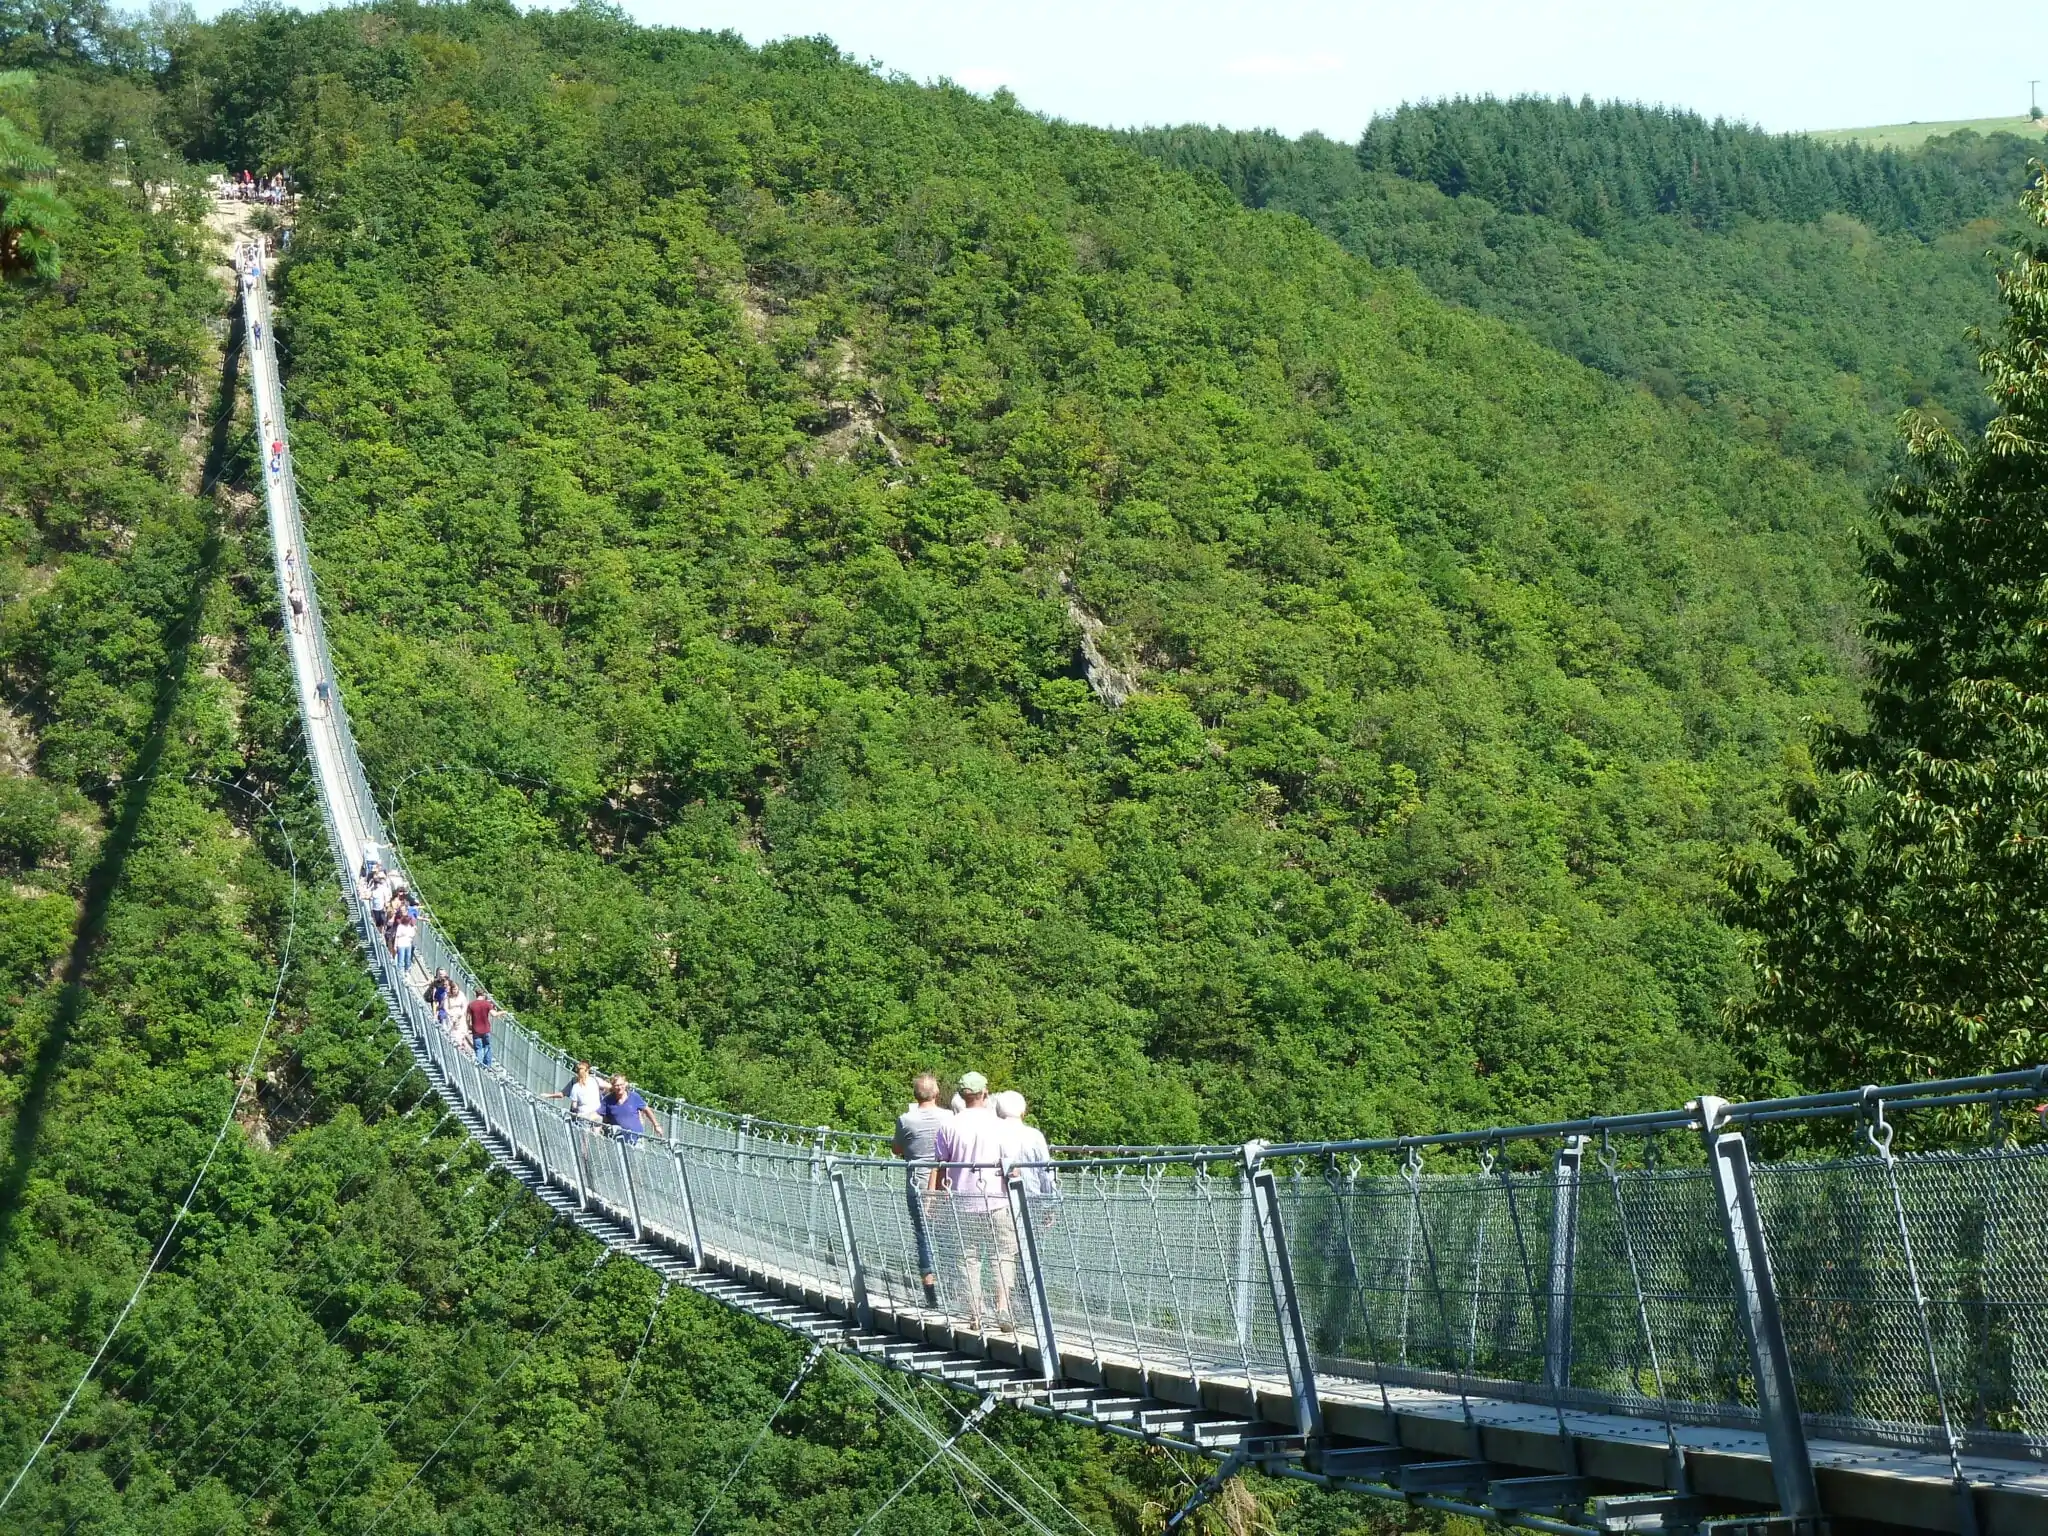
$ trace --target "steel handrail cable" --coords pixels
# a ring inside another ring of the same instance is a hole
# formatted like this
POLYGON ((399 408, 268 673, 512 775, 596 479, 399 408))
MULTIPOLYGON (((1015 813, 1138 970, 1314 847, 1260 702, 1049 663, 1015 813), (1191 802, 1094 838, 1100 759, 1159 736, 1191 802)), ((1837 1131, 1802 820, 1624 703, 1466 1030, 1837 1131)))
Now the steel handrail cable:
MULTIPOLYGON (((887 1133, 850 1130, 834 1127, 807 1126, 710 1109, 683 1098, 649 1092, 646 1096, 651 1106, 671 1116, 711 1128, 728 1128, 745 1120, 750 1131, 786 1132, 808 1143, 826 1131, 834 1141, 872 1149, 885 1148, 893 1138, 887 1133)), ((565 791, 568 787, 548 779, 471 763, 436 763, 413 768, 396 780, 388 792, 393 801, 392 813, 395 818, 399 794, 411 780, 436 774, 465 773, 552 791, 565 791)), ((573 1067, 576 1057, 536 1037, 513 1021, 513 1026, 531 1039, 536 1047, 555 1061, 558 1071, 573 1067)), ((405 844, 394 829, 387 826, 385 837, 400 866, 411 868, 412 858, 405 856, 405 844)), ((611 1076, 608 1070, 593 1068, 594 1076, 611 1076)), ((652 823, 655 819, 640 812, 628 812, 652 823)), ((421 900, 422 912, 430 912, 429 904, 421 900)))
MULTIPOLYGON (((1700 1127, 1697 1106, 1554 1123, 1392 1138, 1285 1143, 1269 1148, 1268 1157, 1407 1151, 1412 1200, 1420 1208, 1419 1147, 1489 1146, 1506 1140, 1612 1132, 1645 1134, 1700 1127)), ((390 844, 339 695, 329 700, 328 726, 314 756, 325 755, 323 801, 351 907, 374 946, 374 934, 355 890, 340 818, 344 807, 351 813, 348 836, 390 844)), ((493 1072, 488 1094, 476 1090, 473 1072, 449 1070, 450 1092, 491 1123, 513 1100, 534 1101, 541 1071, 559 1071, 567 1057, 508 1014, 505 1018, 506 1069, 493 1072)), ((751 1181, 745 1165, 753 1157, 783 1156, 815 1132, 667 1099, 672 1126, 694 1127, 720 1139, 741 1161, 734 1175, 751 1181)), ((2048 1067, 1880 1089, 1896 1109, 2013 1102, 2048 1087, 2048 1067)), ((1853 1114, 1857 1096, 1853 1091, 1730 1105, 1728 1123, 1745 1126, 1853 1114)), ((275 401, 280 445, 279 476, 271 481, 273 511, 286 540, 305 548, 282 423, 282 400, 273 359, 265 357, 262 368, 265 401, 275 401)), ((1237 1148, 1140 1149, 1099 1159, 1101 1166, 1158 1168, 1230 1159, 1237 1148)), ((307 668, 332 669, 332 654, 307 567, 309 648, 294 648, 302 705, 310 711, 307 668)), ((450 972, 473 995, 482 984, 437 923, 421 927, 421 951, 446 959, 450 972)), ((793 1227, 788 1237, 772 1232, 759 1247, 790 1272, 802 1271, 809 1261, 793 1227)), ((1419 1223, 1441 1325, 1445 1308, 1429 1222, 1419 1223)), ((406 981, 372 949, 373 968, 387 988, 403 988, 406 981)), ((1469 1428, 1472 1410, 1462 1371, 1456 1387, 1469 1428)), ((695 1133, 687 1130, 666 1139, 674 1147, 695 1133)), ((252 290, 260 285, 260 266, 250 275, 252 290)), ((1404 1310, 1413 1298, 1404 1284, 1404 1310)))
POLYGON ((247 1062, 233 1084, 233 1092, 210 1146, 169 1227, 116 1318, 56 1416, 0 1498, 0 1511, 4 1511, 71 1411, 163 1261, 235 1121, 235 1115, 254 1077, 279 1009, 296 942, 300 886, 296 849, 281 817, 275 817, 287 850, 292 893, 283 948, 268 1007, 247 1062))

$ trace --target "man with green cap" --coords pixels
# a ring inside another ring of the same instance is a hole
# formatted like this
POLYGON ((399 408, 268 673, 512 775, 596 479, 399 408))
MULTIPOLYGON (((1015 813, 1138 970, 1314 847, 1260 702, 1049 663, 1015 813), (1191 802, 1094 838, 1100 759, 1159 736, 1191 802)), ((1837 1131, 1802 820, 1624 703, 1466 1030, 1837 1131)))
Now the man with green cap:
POLYGON ((1004 1165, 1006 1130, 990 1106, 987 1079, 979 1071, 969 1071, 958 1080, 964 1108, 940 1131, 936 1148, 950 1202, 970 1329, 982 1329, 982 1274, 984 1255, 993 1260, 995 1323, 1004 1332, 1016 1331, 1010 1305, 1019 1243, 1009 1212, 1004 1165))

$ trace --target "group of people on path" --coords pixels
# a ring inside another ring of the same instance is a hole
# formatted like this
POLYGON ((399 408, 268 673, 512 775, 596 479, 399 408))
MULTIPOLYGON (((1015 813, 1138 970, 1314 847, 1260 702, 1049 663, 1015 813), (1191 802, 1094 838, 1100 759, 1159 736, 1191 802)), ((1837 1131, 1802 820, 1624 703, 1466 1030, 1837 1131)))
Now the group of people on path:
POLYGON ((386 869, 374 854, 365 854, 362 871, 365 900, 401 976, 411 968, 421 912, 417 902, 401 877, 386 869))
POLYGON ((607 1125, 629 1144, 639 1141, 644 1129, 663 1134, 658 1120, 644 1098, 623 1075, 613 1074, 607 1082, 600 1082, 587 1061, 577 1061, 571 1080, 559 1091, 543 1095, 546 1099, 566 1099, 571 1120, 585 1125, 607 1125))
POLYGON ((1041 1220, 1048 1220, 1057 1185, 1051 1150, 1043 1132, 1025 1122, 1029 1102, 1015 1089, 991 1094, 986 1075, 972 1070, 961 1075, 951 1108, 940 1106, 938 1079, 927 1071, 913 1079, 913 1102, 897 1120, 892 1149, 910 1163, 907 1199, 928 1304, 938 1304, 934 1228, 957 1254, 960 1281, 970 1329, 983 1328, 984 1263, 992 1270, 993 1323, 1003 1333, 1017 1330, 1012 1306, 1020 1241, 1009 1197, 1009 1179, 1014 1172, 1024 1194, 1037 1201, 1041 1220))
MULTIPOLYGON (((295 549, 287 545, 283 552, 287 603, 292 633, 297 636, 306 634, 307 603, 295 549)), ((268 475, 274 482, 284 473, 284 445, 282 436, 269 412, 260 413, 261 440, 266 446, 268 475)), ((316 651, 314 658, 317 674, 315 697, 317 718, 327 718, 331 712, 334 690, 316 651)), ((252 342, 259 348, 263 345, 264 335, 262 319, 254 318, 251 325, 252 342)), ((249 271, 252 277, 260 274, 260 267, 252 260, 249 271)))
POLYGON ((258 176, 245 168, 230 184, 239 201, 262 203, 275 207, 285 207, 291 196, 289 174, 281 170, 268 176, 258 176))
MULTIPOLYGON (((613 1075, 606 1084, 593 1075, 589 1062, 577 1062, 573 1078, 560 1090, 540 1097, 566 1100, 570 1119, 588 1127, 608 1126, 630 1143, 638 1141, 647 1129, 662 1135, 661 1125, 644 1098, 623 1075, 613 1075)), ((375 847, 365 850, 358 872, 361 893, 401 978, 412 970, 421 911, 402 874, 386 867, 375 847)), ((428 979, 421 993, 437 1025, 458 1049, 467 1049, 481 1068, 492 1069, 494 1024, 500 1010, 485 989, 466 999, 444 967, 428 979)))

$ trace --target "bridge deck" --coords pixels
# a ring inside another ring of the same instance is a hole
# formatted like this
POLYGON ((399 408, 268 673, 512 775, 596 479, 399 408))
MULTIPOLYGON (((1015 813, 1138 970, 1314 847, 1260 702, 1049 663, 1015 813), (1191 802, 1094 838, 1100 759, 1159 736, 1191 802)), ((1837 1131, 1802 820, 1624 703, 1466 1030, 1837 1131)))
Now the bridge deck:
MULTIPOLYGON (((1318 1477, 1297 1439, 1291 1381, 1267 1359, 1209 1360, 1190 1349, 1189 1369, 1101 1343, 1078 1351, 1072 1330, 1063 1330, 1057 1369, 1049 1373, 1029 1328, 1016 1335, 978 1331, 946 1309, 905 1304, 899 1291, 870 1297, 869 1317, 856 1322, 847 1287, 828 1266, 781 1267, 707 1239, 700 1255, 676 1222, 634 1216, 521 1143, 435 1041, 380 962, 379 983, 419 1065, 492 1160, 567 1219, 608 1247, 710 1298, 783 1328, 939 1382, 995 1391, 1022 1407, 1218 1458, 1260 1440, 1268 1470, 1318 1477)), ((1507 1398, 1390 1381, 1383 1389, 1363 1366, 1359 1375, 1318 1372, 1315 1385, 1333 1447, 1404 1447, 1420 1458, 1483 1460, 1501 1476, 1577 1472, 1604 1492, 1672 1487, 1666 1424, 1659 1418, 1571 1409, 1562 1415, 1548 1402, 1507 1398)), ((301 626, 284 620, 308 747, 345 891, 358 908, 352 876, 366 849, 386 850, 381 818, 360 792, 343 707, 318 696, 327 661, 309 559, 298 520, 265 283, 242 257, 246 318, 263 321, 262 340, 249 348, 254 400, 266 447, 266 492, 281 601, 294 581, 302 584, 310 611, 301 626)), ((1826 1512, 1839 1521, 1932 1531, 1964 1529, 1944 1454, 1817 1437, 1809 1442, 1826 1512)), ((1674 1430, 1692 1493, 1731 1509, 1775 1508, 1769 1448, 1757 1429, 1679 1423, 1674 1430)), ((1985 1536, 2035 1536, 2048 1531, 2048 1470, 2035 1461, 1971 1456, 1963 1464, 1985 1536)), ((1645 1528, 1641 1517, 1595 1505, 1587 1512, 1552 1518, 1499 1510, 1503 1522, 1554 1530, 1645 1528)), ((1486 1512, 1483 1492, 1423 1501, 1486 1512)), ((1387 1474, 1375 1474, 1375 1491, 1387 1492, 1387 1474)))

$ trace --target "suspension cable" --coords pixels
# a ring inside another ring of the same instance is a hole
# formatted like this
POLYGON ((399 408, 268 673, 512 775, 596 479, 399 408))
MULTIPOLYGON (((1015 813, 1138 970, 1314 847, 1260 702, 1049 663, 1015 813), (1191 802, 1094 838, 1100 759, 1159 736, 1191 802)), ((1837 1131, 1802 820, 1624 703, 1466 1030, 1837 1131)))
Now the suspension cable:
MULTIPOLYGON (((291 1341, 281 1339, 250 1373, 251 1383, 220 1409, 192 1439, 195 1448, 211 1428, 245 1401, 256 1382, 270 1380, 269 1367, 291 1341)), ((505 1217, 525 1193, 524 1188, 515 1184, 491 1222, 470 1247, 474 1248, 489 1240, 505 1217)), ((330 1347, 373 1303, 372 1297, 360 1304, 323 1337, 323 1347, 330 1347)), ((202 1482, 247 1439, 261 1420, 255 1420, 216 1457, 195 1481, 202 1482)), ((321 1306, 341 1287, 338 1283, 306 1310, 309 1316, 317 1316, 321 1306)), ((407 1255, 417 1254, 426 1244, 428 1235, 423 1233, 407 1255)), ((467 1199, 477 1186, 473 1185, 460 1199, 467 1199)), ((360 1264, 356 1273, 368 1266, 360 1264)))
MULTIPOLYGON (((946 1436, 912 1405, 907 1405, 878 1376, 873 1377, 854 1356, 836 1357, 872 1395, 896 1411, 909 1424, 935 1445, 943 1442, 946 1436)), ((1055 1536, 1053 1530, 1013 1494, 976 1462, 962 1454, 956 1448, 950 1452, 954 1461, 978 1483, 993 1494, 1039 1536, 1055 1536)))
MULTIPOLYGON (((152 1386, 149 1390, 130 1410, 130 1421, 110 1440, 100 1448, 102 1455, 140 1427, 140 1415, 158 1396, 181 1378, 194 1357, 187 1356, 152 1386)), ((316 1095, 297 1116, 285 1123, 284 1135, 302 1127, 318 1107, 321 1099, 316 1095)), ((226 1315, 219 1320, 221 1325, 240 1315, 244 1308, 259 1300, 260 1292, 248 1291, 239 1297, 226 1315)), ((117 1359, 132 1358, 132 1351, 140 1347, 145 1335, 131 1335, 130 1339, 110 1354, 107 1365, 117 1359)), ((231 1198, 231 1190, 219 1190, 201 1215, 217 1214, 231 1198)), ((416 1068, 410 1068, 396 1079, 377 1103, 381 1105, 390 1101, 416 1068)), ((346 1192, 370 1177, 375 1170, 365 1170, 350 1177, 336 1192, 337 1200, 346 1192)), ((296 1208, 309 1192, 303 1189, 272 1214, 273 1220, 296 1208)), ((313 1069, 309 1065, 282 1091, 287 1098, 296 1087, 312 1075, 313 1069)), ((67 1453, 77 1448, 90 1432, 82 1429, 64 1447, 67 1453)), ((129 1457, 113 1480, 117 1482, 141 1453, 139 1449, 129 1457)), ((201 1386, 193 1384, 175 1406, 180 1409, 201 1386)), ((405 1044, 401 1039, 379 1064, 379 1070, 405 1044)), ((231 1359, 240 1346, 239 1341, 226 1358, 231 1359)), ((328 1298, 323 1297, 314 1310, 328 1298)))
POLYGON ((0 1499, 0 1512, 6 1507, 70 1413, 165 1258, 235 1120, 235 1115, 254 1076, 281 1004, 283 988, 293 957, 301 891, 296 850, 282 817, 260 797, 241 790, 269 810, 287 849, 292 893, 283 948, 267 1011, 248 1059, 233 1087, 230 1100, 207 1152, 170 1225, 123 1306, 71 1392, 0 1499))
MULTIPOLYGON (((159 1395, 181 1379, 194 1356, 188 1356, 156 1383, 129 1411, 128 1423, 99 1449, 102 1463, 113 1448, 143 1427, 142 1416, 159 1395)), ((285 1345, 281 1340, 248 1374, 248 1382, 194 1434, 185 1447, 186 1453, 200 1445, 209 1430, 244 1400, 285 1345)), ((258 1300, 290 1300, 288 1293, 263 1293, 251 1289, 218 1322, 216 1332, 258 1300)), ((321 1297, 304 1310, 316 1315, 326 1301, 370 1267, 372 1256, 365 1256, 349 1274, 334 1282, 321 1297)), ((209 1384, 211 1377, 190 1383, 164 1411, 163 1417, 175 1417, 209 1384)), ((160 1431, 161 1425, 152 1427, 109 1480, 117 1484, 160 1431)), ((232 1363, 256 1334, 245 1329, 218 1362, 223 1368, 232 1363)), ((75 1449, 87 1432, 81 1431, 65 1449, 75 1449)), ((415 1252, 425 1241, 412 1245, 415 1252)))
POLYGON ((364 1536, 370 1536, 403 1495, 422 1477, 482 1406, 484 1402, 512 1371, 524 1363, 575 1301, 577 1296, 614 1253, 606 1247, 548 1320, 530 1338, 525 1348, 476 1394, 469 1406, 448 1433, 408 1479, 379 1510, 364 1531, 364 1536))
MULTIPOLYGON (((345 1405, 338 1402, 329 1407, 312 1426, 306 1429, 244 1500, 245 1506, 250 1504, 311 1438, 325 1427, 345 1405)), ((438 1372, 422 1379, 393 1416, 394 1423, 403 1416, 432 1383, 443 1374, 438 1372)), ((342 1476, 341 1482, 314 1514, 314 1522, 373 1450, 374 1444, 363 1451, 342 1476)), ((557 1213, 552 1215, 519 1263, 523 1264, 531 1260, 561 1218, 557 1213)), ((359 1356, 357 1366, 388 1352, 400 1336, 394 1330, 392 1338, 359 1356)), ((422 1296, 412 1315, 406 1320, 408 1325, 422 1315, 432 1299, 432 1292, 422 1296)), ((389 1427, 380 1425, 377 1440, 381 1442, 389 1427)))
MULTIPOLYGON (((203 1482, 221 1463, 244 1443, 262 1421, 257 1419, 246 1427, 193 1482, 203 1482)), ((488 1240, 525 1191, 516 1185, 481 1236, 470 1246, 473 1248, 488 1240)), ((247 1373, 252 1382, 268 1380, 269 1367, 294 1340, 286 1339, 280 1341, 255 1365, 247 1373)), ((212 1419, 192 1437, 187 1451, 201 1444, 207 1431, 224 1416, 245 1401, 251 1388, 245 1387, 225 1406, 217 1411, 212 1419)), ((362 1303, 325 1335, 323 1345, 330 1348, 346 1329, 362 1315, 375 1301, 374 1295, 362 1303)), ((153 1429, 145 1443, 134 1448, 116 1471, 107 1480, 118 1486, 145 1451, 156 1434, 153 1429)), ((196 1382, 168 1412, 173 1415, 182 1410, 195 1394, 204 1387, 196 1382)), ((71 1536, 71 1532, 92 1512, 88 1509, 82 1509, 65 1528, 61 1536, 71 1536)), ((333 1287, 321 1299, 305 1309, 308 1315, 315 1315, 323 1303, 331 1297, 344 1281, 333 1287)), ((406 1319, 408 1324, 422 1314, 432 1298, 431 1294, 423 1296, 410 1317, 406 1319)), ((139 1419, 133 1421, 103 1449, 109 1450, 136 1427, 139 1419)), ((425 1246, 428 1237, 424 1234, 413 1246, 410 1252, 417 1253, 425 1246)), ((466 1200, 483 1181, 480 1177, 461 1198, 466 1200)), ((135 1408, 138 1414, 148 1404, 146 1399, 135 1408)), ((274 1390, 267 1401, 274 1401, 277 1394, 274 1390)), ((368 1359, 378 1351, 373 1351, 361 1358, 368 1359)), ((238 1350, 249 1334, 234 1347, 238 1350)), ((355 1273, 360 1273, 364 1264, 348 1278, 353 1279, 355 1273)), ((232 1359, 235 1352, 231 1350, 227 1359, 232 1359)), ((268 1485, 269 1477, 259 1487, 268 1485)))
POLYGON ((692 1528, 691 1536, 700 1536, 705 1524, 755 1452, 768 1435, 775 1420, 792 1399, 804 1380, 827 1351, 823 1344, 814 1343, 785 1392, 748 1445, 740 1458, 692 1528))
MULTIPOLYGON (((316 1095, 298 1115, 283 1123, 282 1135, 288 1135, 304 1126, 321 1102, 316 1095)), ((335 1190, 333 1198, 338 1201, 374 1175, 379 1170, 367 1169, 353 1174, 335 1190)), ((234 1196, 232 1191, 223 1189, 214 1195, 210 1203, 198 1214, 203 1217, 218 1214, 234 1196)), ((302 1189, 284 1204, 268 1213, 273 1221, 296 1209, 311 1191, 302 1189)), ((239 1313, 244 1306, 257 1299, 255 1293, 244 1293, 230 1311, 217 1321, 220 1325, 239 1313)), ((110 1357, 108 1363, 123 1357, 138 1345, 143 1336, 131 1334, 131 1342, 123 1343, 110 1357)), ((380 1106, 390 1101, 410 1076, 410 1071, 396 1079, 376 1105, 380 1106)), ((139 1410, 182 1372, 182 1364, 146 1397, 134 1406, 139 1410)), ((287 1095, 313 1071, 308 1068, 283 1091, 287 1095)), ((81 1430, 66 1450, 75 1446, 88 1432, 81 1430)), ((402 1042, 386 1058, 404 1046, 402 1042)))
POLYGON ((614 1413, 626 1397, 661 1310, 674 1283, 666 1276, 661 1279, 656 1298, 642 1333, 629 1361, 625 1377, 608 1410, 608 1414, 614 1413))
MULTIPOLYGON (((1053 1490, 1041 1482, 998 1441, 989 1435, 984 1427, 977 1425, 974 1432, 1024 1483, 1042 1496, 1063 1514, 1085 1536, 1093 1536, 1092 1529, 1064 1504, 1053 1490)), ((959 1407, 942 1393, 938 1395, 948 1411, 956 1417, 962 1415, 959 1407)))
POLYGON ((941 1461, 956 1453, 959 1442, 967 1435, 976 1431, 981 1423, 995 1408, 999 1400, 997 1394, 992 1392, 985 1395, 975 1407, 964 1416, 960 1425, 949 1438, 944 1439, 926 1460, 910 1473, 884 1501, 855 1530, 852 1536, 864 1536, 869 1527, 881 1518, 924 1474, 941 1461))

